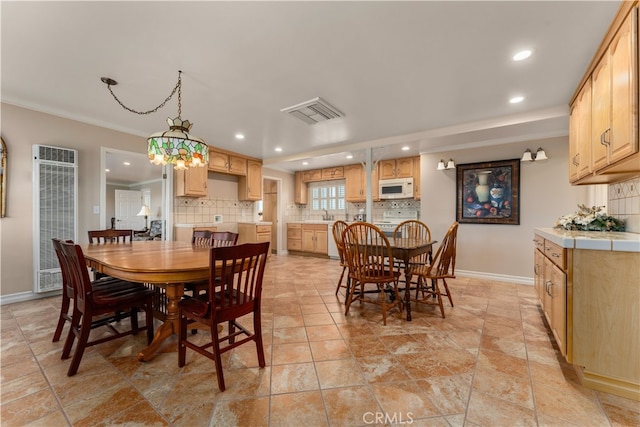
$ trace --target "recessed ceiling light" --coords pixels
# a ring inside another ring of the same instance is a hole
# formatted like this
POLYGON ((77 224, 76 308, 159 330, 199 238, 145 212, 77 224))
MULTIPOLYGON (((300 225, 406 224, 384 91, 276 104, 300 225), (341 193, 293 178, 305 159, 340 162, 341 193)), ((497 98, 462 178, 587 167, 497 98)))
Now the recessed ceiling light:
POLYGON ((352 159, 353 157, 353 155, 351 154, 349 154, 345 157, 348 159, 352 159))
POLYGON ((407 151, 411 148, 408 146, 403 146, 402 149, 403 151, 407 151))
POLYGON ((521 102, 525 99, 524 98, 523 96, 516 96, 512 98, 508 101, 512 104, 516 104, 521 102))
POLYGON ((235 138, 239 140, 243 140, 245 138, 244 134, 238 133, 236 133, 235 136, 235 138))
POLYGON ((108 172, 106 173, 110 172, 110 169, 106 168, 108 169, 105 169, 105 172, 108 172))
POLYGON ((282 152, 282 148, 280 147, 276 147, 275 150, 277 152, 282 152))
POLYGON ((515 61, 520 61, 526 59, 531 56, 532 52, 531 50, 523 50, 518 52, 511 58, 515 61))
POLYGON ((306 165, 304 166, 308 165, 308 162, 307 161, 303 161, 302 164, 302 165, 306 165))
POLYGON ((130 166, 130 162, 124 162, 122 163, 126 166, 130 166))

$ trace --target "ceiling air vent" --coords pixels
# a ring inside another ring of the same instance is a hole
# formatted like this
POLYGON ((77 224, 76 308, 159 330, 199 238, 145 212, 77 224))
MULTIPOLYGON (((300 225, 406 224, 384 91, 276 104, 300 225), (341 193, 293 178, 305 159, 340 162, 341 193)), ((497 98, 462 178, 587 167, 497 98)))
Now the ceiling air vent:
POLYGON ((329 104, 321 98, 318 97, 313 99, 287 108, 281 109, 281 112, 289 113, 290 114, 309 124, 314 124, 319 122, 333 119, 341 117, 344 117, 344 114, 334 107, 329 104))

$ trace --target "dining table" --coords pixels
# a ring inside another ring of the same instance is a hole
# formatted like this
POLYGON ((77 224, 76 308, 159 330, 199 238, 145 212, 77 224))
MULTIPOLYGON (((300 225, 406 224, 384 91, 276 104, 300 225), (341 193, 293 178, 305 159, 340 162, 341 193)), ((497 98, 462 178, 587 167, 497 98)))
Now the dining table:
POLYGON ((431 255, 433 246, 438 241, 422 239, 396 237, 398 238, 388 238, 394 259, 398 259, 402 261, 404 268, 405 284, 404 303, 405 301, 406 316, 407 322, 412 320, 410 299, 411 283, 411 277, 410 262, 411 258, 427 253, 431 255))
POLYGON ((113 243, 81 245, 87 265, 96 272, 125 280, 148 284, 164 290, 166 301, 163 323, 156 329, 152 342, 138 354, 138 361, 150 361, 167 338, 179 333, 179 312, 178 303, 183 297, 185 283, 209 280, 210 251, 208 247, 195 247, 189 242, 167 241, 134 241, 125 243, 113 243))

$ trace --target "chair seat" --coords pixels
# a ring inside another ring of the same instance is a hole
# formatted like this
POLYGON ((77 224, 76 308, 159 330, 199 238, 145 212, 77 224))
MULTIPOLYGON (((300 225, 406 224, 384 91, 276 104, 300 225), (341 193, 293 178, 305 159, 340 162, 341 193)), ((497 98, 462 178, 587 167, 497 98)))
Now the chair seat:
POLYGON ((122 283, 104 287, 98 289, 94 289, 92 293, 92 302, 98 306, 110 306, 116 303, 119 304, 124 304, 137 301, 142 297, 148 295, 153 295, 154 291, 141 284, 136 284, 129 282, 122 282, 122 283))

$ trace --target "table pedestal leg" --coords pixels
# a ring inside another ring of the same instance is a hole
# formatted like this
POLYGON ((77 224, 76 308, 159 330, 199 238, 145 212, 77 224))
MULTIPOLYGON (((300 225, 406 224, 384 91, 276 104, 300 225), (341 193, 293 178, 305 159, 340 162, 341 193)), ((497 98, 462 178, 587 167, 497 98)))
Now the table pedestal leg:
POLYGON ((406 282, 405 287, 405 292, 404 296, 405 302, 405 306, 407 313, 407 321, 411 321, 412 319, 411 313, 410 292, 411 275, 408 270, 409 269, 405 269, 405 278, 406 282))
POLYGON ((148 361, 152 359, 164 341, 169 337, 179 332, 179 315, 178 302, 181 300, 184 293, 184 284, 166 284, 167 309, 166 318, 164 323, 158 327, 151 344, 147 347, 138 353, 138 361, 148 361))

